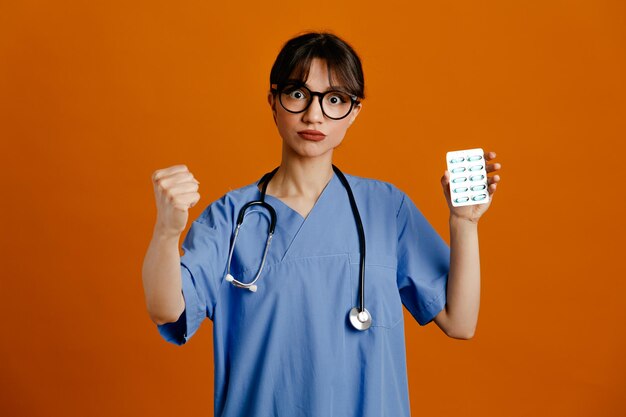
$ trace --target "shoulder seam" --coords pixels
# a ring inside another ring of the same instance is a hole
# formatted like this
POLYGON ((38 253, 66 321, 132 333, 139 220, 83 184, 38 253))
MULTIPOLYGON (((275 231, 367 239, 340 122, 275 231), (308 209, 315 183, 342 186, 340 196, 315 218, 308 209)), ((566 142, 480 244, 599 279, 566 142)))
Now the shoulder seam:
POLYGON ((406 194, 403 192, 401 192, 402 196, 402 199, 400 204, 396 213, 396 218, 398 217, 401 210, 404 204, 406 198, 406 194))

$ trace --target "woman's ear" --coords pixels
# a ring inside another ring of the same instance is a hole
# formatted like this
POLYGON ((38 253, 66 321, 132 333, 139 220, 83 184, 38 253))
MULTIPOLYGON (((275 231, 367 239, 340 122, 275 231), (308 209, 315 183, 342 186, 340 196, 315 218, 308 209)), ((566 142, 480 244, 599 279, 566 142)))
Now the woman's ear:
POLYGON ((268 98, 268 104, 270 105, 272 112, 275 124, 276 124, 276 108, 275 97, 273 93, 269 91, 268 95, 267 100, 268 98))
POLYGON ((362 108, 362 103, 358 103, 352 110, 349 122, 350 126, 352 124, 358 115, 362 108))

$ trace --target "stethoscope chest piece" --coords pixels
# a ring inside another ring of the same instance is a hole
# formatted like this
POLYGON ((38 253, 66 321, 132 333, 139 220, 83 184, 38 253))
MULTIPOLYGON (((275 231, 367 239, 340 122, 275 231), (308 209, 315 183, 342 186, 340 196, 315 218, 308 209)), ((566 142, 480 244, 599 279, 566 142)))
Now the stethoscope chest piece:
POLYGON ((371 325, 372 321, 371 316, 367 309, 363 309, 363 312, 359 312, 359 307, 355 307, 350 310, 349 317, 351 323, 354 328, 358 330, 367 330, 371 325))

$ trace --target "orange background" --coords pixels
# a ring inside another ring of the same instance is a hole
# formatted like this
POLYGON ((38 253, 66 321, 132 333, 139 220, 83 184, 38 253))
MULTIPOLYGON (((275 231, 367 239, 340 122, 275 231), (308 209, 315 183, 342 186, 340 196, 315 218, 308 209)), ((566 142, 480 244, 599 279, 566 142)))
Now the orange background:
POLYGON ((212 321, 205 321, 197 334, 181 349, 162 340, 145 309, 141 270, 156 214, 151 179, 153 170, 184 162, 199 180, 202 199, 190 212, 191 219, 227 191, 246 185, 280 163, 280 141, 266 99, 270 67, 284 41, 308 29, 329 30, 348 40, 362 57, 366 81, 364 109, 335 154, 335 163, 347 173, 389 181, 406 191, 448 243, 448 211, 439 181, 445 167, 445 151, 477 147, 496 151, 503 166, 499 188, 479 227, 482 277, 481 309, 476 336, 469 342, 447 338, 433 323, 421 328, 405 310, 411 406, 414 416, 626 416, 625 269, 618 261, 624 251, 626 209, 622 186, 626 125, 626 6, 623 1, 488 1, 476 2, 293 2, 214 4, 208 1, 98 1, 6 1, 0 7, 0 136, 2 140, 2 268, 0 309, 4 318, 0 351, 0 414, 4 416, 124 416, 213 415, 212 321))

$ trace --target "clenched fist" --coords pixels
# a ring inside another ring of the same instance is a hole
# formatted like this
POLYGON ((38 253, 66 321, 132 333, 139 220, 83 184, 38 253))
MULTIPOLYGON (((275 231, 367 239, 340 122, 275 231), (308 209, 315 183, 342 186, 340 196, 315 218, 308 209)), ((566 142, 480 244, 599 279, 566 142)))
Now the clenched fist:
POLYGON ((180 236, 184 230, 188 220, 188 210, 196 204, 200 198, 198 191, 198 187, 199 183, 185 165, 176 165, 166 168, 157 170, 152 174, 152 178, 157 208, 157 217, 155 229, 159 233, 169 236, 180 236))

